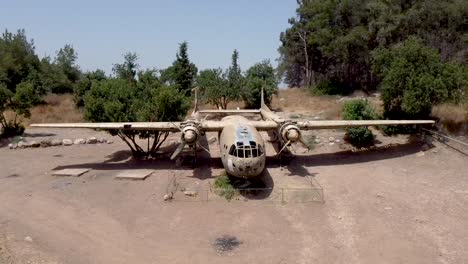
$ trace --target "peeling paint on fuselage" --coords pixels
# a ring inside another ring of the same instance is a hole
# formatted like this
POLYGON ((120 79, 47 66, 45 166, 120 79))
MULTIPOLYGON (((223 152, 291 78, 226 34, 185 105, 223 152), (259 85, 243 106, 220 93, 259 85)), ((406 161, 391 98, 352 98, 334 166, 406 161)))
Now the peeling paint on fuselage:
POLYGON ((219 143, 222 163, 228 174, 236 177, 249 178, 257 176, 261 174, 265 167, 265 148, 264 141, 260 134, 255 127, 249 125, 247 119, 242 116, 231 115, 223 118, 222 120, 229 124, 225 126, 219 135, 219 143), (255 142, 258 148, 262 150, 256 157, 243 158, 232 155, 229 153, 232 146, 236 146, 237 142, 242 142, 243 145, 249 145, 251 141, 255 142))

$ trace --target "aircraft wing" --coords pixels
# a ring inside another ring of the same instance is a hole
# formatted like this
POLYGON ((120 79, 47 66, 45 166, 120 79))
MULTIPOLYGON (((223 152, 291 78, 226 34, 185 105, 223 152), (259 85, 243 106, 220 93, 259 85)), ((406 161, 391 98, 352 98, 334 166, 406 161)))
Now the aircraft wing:
POLYGON ((250 109, 221 109, 217 110, 198 110, 198 113, 203 114, 228 114, 226 115, 235 114, 260 114, 260 110, 250 109))
MULTIPOLYGON (((83 128, 107 130, 134 130, 149 131, 180 132, 181 122, 105 122, 103 123, 54 123, 32 124, 29 127, 56 128, 83 128)), ((222 131, 225 126, 230 124, 223 121, 206 120, 208 121, 200 121, 201 130, 209 132, 218 131, 222 131)), ((278 128, 277 123, 272 121, 249 121, 249 124, 255 127, 260 131, 265 131, 278 128)))
MULTIPOLYGON (((220 121, 209 120, 201 122, 202 130, 209 132, 216 131, 222 131, 223 128, 228 125, 233 124, 231 123, 227 123, 223 121, 220 121)), ((254 121, 250 120, 249 119, 248 124, 254 127, 259 131, 264 131, 273 130, 278 128, 278 124, 276 122, 272 121, 263 121, 265 120, 258 121, 254 121)))
POLYGON ((432 120, 319 120, 315 121, 311 121, 297 122, 297 126, 302 130, 325 129, 331 129, 352 127, 367 126, 395 125, 424 125, 433 124, 436 122, 432 120))
POLYGON ((53 123, 35 124, 31 124, 30 127, 58 128, 88 128, 92 129, 113 130, 143 130, 145 131, 150 130, 170 132, 179 132, 180 122, 105 122, 103 123, 53 123))

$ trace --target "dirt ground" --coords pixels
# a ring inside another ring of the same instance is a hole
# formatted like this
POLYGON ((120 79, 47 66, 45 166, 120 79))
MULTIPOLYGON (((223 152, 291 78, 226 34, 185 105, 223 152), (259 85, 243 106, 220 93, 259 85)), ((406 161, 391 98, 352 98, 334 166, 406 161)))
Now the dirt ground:
MULTIPOLYGON (((210 144, 211 156, 201 153, 197 167, 194 171, 186 164, 178 166, 166 158, 156 161, 137 162, 130 160, 126 145, 115 138, 115 144, 78 145, 31 149, 10 150, 4 144, 0 150, 0 263, 272 263, 468 263, 468 227, 468 157, 438 142, 430 150, 422 151, 422 142, 408 141, 406 137, 389 138, 379 137, 378 148, 370 151, 352 152, 343 143, 329 144, 328 137, 333 136, 342 140, 343 131, 310 131, 322 141, 308 154, 299 148, 298 155, 286 166, 280 166, 270 146, 267 150, 267 174, 274 189, 308 176, 314 178, 322 187, 325 195, 324 202, 301 203, 293 201, 275 202, 264 199, 230 202, 222 200, 203 202, 163 201, 170 177, 174 175, 194 184, 203 183, 222 172, 217 143, 210 144), (116 180, 112 177, 121 170, 136 168, 154 169, 155 173, 143 181, 116 180), (79 177, 59 177, 51 175, 51 171, 63 168, 91 168, 91 171, 79 177)), ((107 134, 89 130, 27 129, 26 139, 97 137, 111 138, 107 134)), ((174 135, 167 142, 167 150, 173 147, 174 135)))

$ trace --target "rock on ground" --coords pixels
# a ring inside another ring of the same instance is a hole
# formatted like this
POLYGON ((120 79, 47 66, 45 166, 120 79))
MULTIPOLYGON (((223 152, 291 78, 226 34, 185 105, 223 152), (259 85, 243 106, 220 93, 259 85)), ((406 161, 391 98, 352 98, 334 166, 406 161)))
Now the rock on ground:
POLYGON ((57 139, 53 139, 52 141, 51 139, 51 144, 49 145, 53 146, 57 146, 62 145, 63 141, 62 143, 62 140, 57 139))
POLYGON ((73 141, 70 139, 64 139, 63 138, 62 143, 64 146, 68 146, 73 145, 73 141))
POLYGON ((45 147, 51 146, 51 141, 49 140, 41 140, 40 142, 40 146, 44 148, 45 147))
POLYGON ((74 142, 73 142, 75 145, 84 144, 86 143, 86 140, 83 138, 77 138, 77 140, 76 138, 74 142))
POLYGON ((86 142, 88 144, 96 144, 98 142, 96 137, 91 137, 87 139, 86 142))

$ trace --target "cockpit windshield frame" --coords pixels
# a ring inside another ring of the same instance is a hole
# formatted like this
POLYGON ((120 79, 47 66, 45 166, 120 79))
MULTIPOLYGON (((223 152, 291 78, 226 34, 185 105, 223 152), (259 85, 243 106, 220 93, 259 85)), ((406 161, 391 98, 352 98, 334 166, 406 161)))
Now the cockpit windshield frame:
POLYGON ((260 156, 264 154, 263 148, 262 146, 258 144, 254 141, 249 141, 247 146, 243 143, 245 142, 237 142, 234 146, 234 144, 230 147, 229 151, 229 155, 231 155, 240 158, 255 158, 260 156))

